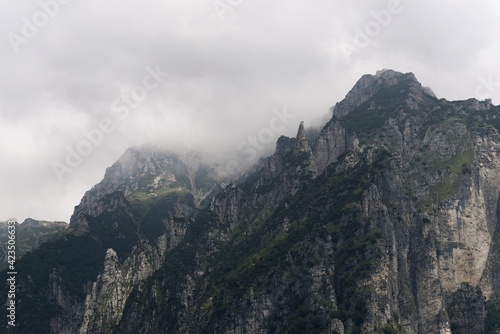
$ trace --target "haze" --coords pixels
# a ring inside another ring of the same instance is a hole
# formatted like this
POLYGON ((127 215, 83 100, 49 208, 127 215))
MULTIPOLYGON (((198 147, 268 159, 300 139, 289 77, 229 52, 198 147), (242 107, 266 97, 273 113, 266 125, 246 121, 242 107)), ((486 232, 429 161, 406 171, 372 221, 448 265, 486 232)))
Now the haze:
POLYGON ((279 135, 294 135, 301 120, 308 126, 323 122, 329 117, 329 107, 341 100, 361 75, 385 68, 414 73, 423 84, 432 88, 437 96, 453 100, 471 98, 492 99, 494 104, 500 103, 500 67, 498 61, 500 46, 500 4, 495 1, 402 1, 266 1, 256 0, 133 1, 55 0, 22 2, 0 1, 0 116, 0 130, 3 137, 0 143, 0 219, 17 218, 20 222, 26 218, 67 221, 85 191, 101 180, 105 171, 128 147, 148 142, 185 146, 213 154, 234 154, 248 138, 268 129, 262 154, 269 153, 279 135), (65 164, 69 150, 79 149, 89 153, 67 170, 54 168, 65 164), (272 124, 277 112, 286 113, 290 117, 272 124), (90 138, 95 141, 89 148, 80 143, 90 138))

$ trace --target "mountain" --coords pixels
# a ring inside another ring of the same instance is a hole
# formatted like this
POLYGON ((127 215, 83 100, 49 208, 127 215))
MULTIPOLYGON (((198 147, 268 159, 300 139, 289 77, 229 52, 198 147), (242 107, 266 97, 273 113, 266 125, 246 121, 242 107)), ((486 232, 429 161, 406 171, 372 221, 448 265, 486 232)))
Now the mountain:
POLYGON ((104 179, 85 194, 81 202, 75 209, 68 229, 62 237, 42 245, 37 251, 26 254, 22 260, 17 262, 17 329, 23 333, 78 333, 81 327, 91 332, 100 332, 121 315, 124 304, 133 286, 159 268, 167 252, 179 243, 193 218, 204 205, 203 199, 208 199, 216 193, 222 180, 218 175, 217 165, 211 166, 201 161, 200 155, 192 153, 175 153, 152 146, 128 149, 114 165, 107 169, 104 179), (116 275, 116 270, 110 277, 108 265, 110 260, 123 276, 116 275))
POLYGON ((86 193, 74 212, 67 233, 33 251, 18 262, 16 328, 19 333, 437 333, 500 333, 500 234, 498 213, 500 188, 500 108, 487 100, 449 101, 437 98, 430 89, 422 86, 412 74, 386 70, 363 76, 341 102, 332 107, 332 117, 318 134, 310 135, 301 122, 295 138, 279 137, 274 154, 266 158, 240 178, 226 186, 217 164, 204 163, 195 153, 182 155, 149 146, 130 149, 108 170, 102 182, 86 193))
MULTIPOLYGON (((68 223, 62 222, 40 221, 28 218, 22 224, 16 223, 16 260, 18 260, 28 252, 38 248, 40 245, 64 230, 68 227, 68 223)), ((8 221, 0 222, 0 244, 7 245, 8 237, 8 221)), ((0 250, 0 270, 7 268, 8 252, 7 247, 2 247, 0 250)))

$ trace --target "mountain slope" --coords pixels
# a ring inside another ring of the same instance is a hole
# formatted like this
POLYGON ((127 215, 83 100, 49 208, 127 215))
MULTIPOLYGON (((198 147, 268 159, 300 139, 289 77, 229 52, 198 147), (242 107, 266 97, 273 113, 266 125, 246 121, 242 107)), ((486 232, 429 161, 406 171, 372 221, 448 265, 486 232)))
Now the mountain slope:
POLYGON ((500 111, 489 102, 440 100, 418 83, 413 75, 386 71, 374 76, 363 77, 343 102, 333 108, 333 117, 320 134, 314 147, 309 148, 304 144, 302 128, 295 139, 281 138, 277 144, 277 153, 268 159, 262 170, 219 194, 210 207, 214 215, 200 216, 188 231, 176 257, 167 258, 161 270, 137 287, 128 303, 121 323, 115 332, 147 331, 152 332, 234 333, 255 332, 293 333, 297 332, 434 333, 471 333, 494 332, 495 323, 496 277, 491 271, 498 266, 488 264, 494 256, 496 240, 498 189, 496 148, 499 139, 495 121, 500 111), (188 236, 201 242, 196 244, 188 242, 188 236), (225 214, 227 207, 237 209, 225 214), (176 275, 169 274, 176 267, 176 275))
POLYGON ((130 150, 107 172, 104 180, 85 195, 73 216, 68 234, 28 255, 18 265, 25 274, 19 276, 19 327, 23 333, 458 333, 495 333, 500 331, 499 294, 500 243, 498 225, 500 183, 499 132, 500 108, 489 101, 450 101, 439 99, 412 75, 386 70, 362 77, 342 101, 332 108, 332 117, 311 146, 306 129, 300 123, 296 138, 279 137, 275 152, 247 174, 222 189, 214 166, 203 165, 199 160, 146 147, 130 150))
MULTIPOLYGON (((28 218, 21 224, 16 223, 16 256, 18 260, 28 252, 38 248, 43 243, 53 237, 58 233, 64 231, 68 226, 68 224, 64 222, 58 222, 40 221, 28 218)), ((8 222, 0 222, 0 243, 3 245, 7 245, 8 237, 8 222)), ((8 253, 7 247, 3 247, 0 252, 0 270, 3 270, 7 267, 8 253)))
POLYGON ((166 253, 178 244, 190 223, 200 208, 201 200, 217 189, 219 180, 214 168, 201 162, 199 157, 191 154, 182 155, 154 147, 131 148, 107 171, 103 181, 87 192, 71 218, 70 226, 62 237, 42 245, 39 249, 28 254, 17 263, 17 323, 22 333, 76 333, 81 331, 100 332, 99 328, 119 319, 124 303, 134 284, 147 277, 160 266, 166 253), (111 274, 107 270, 111 264, 116 270, 111 274), (118 277, 118 272, 123 273, 123 277, 118 277))

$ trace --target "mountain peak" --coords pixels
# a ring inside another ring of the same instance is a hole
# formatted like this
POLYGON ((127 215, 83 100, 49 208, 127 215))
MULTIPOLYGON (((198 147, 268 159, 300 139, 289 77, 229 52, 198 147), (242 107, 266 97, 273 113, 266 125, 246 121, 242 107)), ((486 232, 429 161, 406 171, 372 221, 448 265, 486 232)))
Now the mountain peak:
POLYGON ((304 127, 304 123, 302 120, 299 125, 299 126, 296 139, 297 139, 297 148, 302 152, 311 152, 311 148, 307 140, 306 135, 306 131, 304 127))
POLYGON ((139 197, 144 198, 152 198, 173 191, 186 191, 192 193, 198 204, 214 190, 221 177, 215 168, 219 167, 209 162, 205 162, 197 152, 182 150, 178 151, 146 144, 141 146, 127 149, 124 153, 112 166, 108 168, 102 181, 86 192, 79 205, 75 207, 70 223, 74 228, 76 224, 84 223, 83 215, 95 215, 100 200, 106 196, 119 191, 128 199, 139 197))
POLYGON ((418 81, 415 76, 412 72, 404 73, 392 70, 393 69, 381 69, 383 70, 378 70, 374 76, 376 78, 382 79, 386 82, 390 82, 395 83, 401 80, 411 79, 415 81, 415 82, 419 82, 418 81))
MULTIPOLYGON (((363 76, 335 110, 340 115, 327 122, 311 147, 307 141, 313 131, 300 122, 295 138, 281 136, 276 142, 276 151, 230 185, 221 184, 212 165, 206 166, 195 153, 179 153, 146 147, 130 149, 106 173, 104 180, 85 195, 70 228, 17 263, 16 289, 22 298, 15 320, 24 333, 56 332, 63 333, 132 333, 143 332, 228 333, 284 332, 393 333, 490 333, 499 326, 500 299, 498 216, 500 181, 500 107, 474 99, 454 102, 431 97, 411 73, 386 70, 363 76), (196 195, 205 196, 203 205, 197 205, 196 195)), ((16 250, 26 232, 18 229, 16 250)), ((0 303, 7 305, 7 293, 0 303)))
POLYGON ((420 97, 424 93, 433 97, 436 97, 430 88, 424 88, 412 72, 403 73, 389 69, 384 69, 376 72, 376 75, 366 74, 360 78, 342 101, 336 104, 333 110, 333 115, 337 117, 343 117, 368 100, 373 97, 376 93, 385 88, 404 84, 407 94, 420 97))
POLYGON ((304 123, 302 120, 299 125, 299 126, 296 138, 299 140, 304 139, 305 139, 305 134, 304 123))

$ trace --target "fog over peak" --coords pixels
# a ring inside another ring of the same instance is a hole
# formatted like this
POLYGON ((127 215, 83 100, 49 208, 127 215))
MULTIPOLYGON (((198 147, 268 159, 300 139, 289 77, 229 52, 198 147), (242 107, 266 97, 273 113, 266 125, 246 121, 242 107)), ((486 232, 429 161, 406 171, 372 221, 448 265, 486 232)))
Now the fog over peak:
POLYGON ((453 100, 491 98, 494 104, 500 104, 499 29, 500 4, 492 0, 472 4, 464 0, 436 2, 425 0, 335 2, 322 0, 312 2, 220 1, 163 2, 148 0, 141 2, 53 0, 1 3, 0 39, 0 130, 4 138, 0 144, 1 220, 10 217, 68 221, 73 209, 85 192, 102 179, 105 171, 128 147, 150 142, 164 144, 181 143, 187 147, 214 155, 232 157, 253 137, 257 137, 261 154, 270 153, 279 135, 295 136, 300 120, 307 126, 318 126, 331 116, 329 108, 343 98, 361 76, 385 68, 414 73, 422 84, 431 88, 437 96, 453 100), (84 152, 69 165, 66 160, 71 151, 84 152), (284 112, 291 116, 276 120, 277 113, 284 112))

